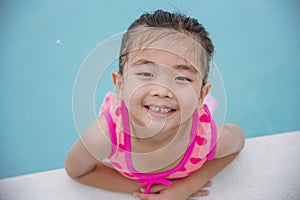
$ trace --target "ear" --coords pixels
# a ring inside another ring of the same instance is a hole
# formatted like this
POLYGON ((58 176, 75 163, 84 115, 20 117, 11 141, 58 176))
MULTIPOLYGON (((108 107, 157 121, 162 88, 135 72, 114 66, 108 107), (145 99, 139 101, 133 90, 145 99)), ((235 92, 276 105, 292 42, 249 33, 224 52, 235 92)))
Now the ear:
POLYGON ((117 94, 118 99, 123 100, 123 81, 122 76, 119 72, 115 71, 113 71, 112 74, 112 81, 115 87, 117 94))
POLYGON ((205 96, 206 97, 210 90, 212 86, 213 85, 209 82, 208 82, 202 87, 200 96, 199 101, 199 106, 198 104, 199 109, 202 109, 204 100, 205 96))

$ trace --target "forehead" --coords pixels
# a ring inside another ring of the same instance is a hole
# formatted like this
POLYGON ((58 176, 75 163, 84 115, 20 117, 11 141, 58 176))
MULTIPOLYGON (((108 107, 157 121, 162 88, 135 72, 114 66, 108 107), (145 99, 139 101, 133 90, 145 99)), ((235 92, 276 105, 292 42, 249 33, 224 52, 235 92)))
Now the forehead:
POLYGON ((129 55, 129 61, 134 60, 139 57, 145 57, 147 56, 152 57, 161 62, 160 64, 165 64, 163 60, 175 60, 181 64, 193 66, 197 71, 200 71, 205 58, 204 53, 205 52, 200 43, 196 41, 190 36, 186 34, 173 30, 165 28, 143 27, 139 27, 131 31, 130 47, 128 50, 131 52, 127 52, 129 55))
POLYGON ((181 57, 168 51, 163 50, 159 49, 153 49, 149 48, 137 53, 131 57, 128 62, 128 66, 135 66, 147 64, 156 65, 168 66, 179 70, 187 70, 191 72, 196 73, 197 69, 191 64, 181 57))

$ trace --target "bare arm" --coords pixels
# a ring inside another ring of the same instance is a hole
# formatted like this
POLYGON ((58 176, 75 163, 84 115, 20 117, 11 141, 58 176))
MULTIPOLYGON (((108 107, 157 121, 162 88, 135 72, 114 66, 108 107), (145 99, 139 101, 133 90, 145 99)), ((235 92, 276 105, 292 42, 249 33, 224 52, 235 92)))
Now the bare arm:
POLYGON ((141 187, 138 183, 138 181, 130 179, 125 177, 115 170, 101 163, 98 163, 94 169, 90 172, 80 177, 76 178, 76 181, 94 187, 107 190, 118 192, 127 193, 131 194, 134 192, 138 191, 141 187))
POLYGON ((198 190, 200 186, 201 187, 210 179, 229 164, 229 163, 235 159, 238 154, 242 149, 245 141, 243 131, 238 126, 233 124, 229 124, 221 125, 217 124, 218 136, 217 146, 216 150, 215 159, 210 161, 206 162, 203 167, 202 167, 184 180, 188 183, 189 187, 193 190, 192 186, 197 186, 194 188, 194 192, 198 190))
POLYGON ((138 191, 140 187, 137 181, 129 179, 123 176, 115 170, 101 163, 102 160, 110 155, 112 147, 110 137, 108 133, 108 129, 105 117, 101 117, 89 127, 81 138, 74 143, 69 152, 66 158, 65 163, 65 169, 68 175, 74 180, 87 185, 103 189, 119 192, 127 193, 131 193, 135 191, 138 191))
POLYGON ((184 185, 188 185, 187 191, 190 191, 190 194, 193 194, 203 186, 214 176, 234 160, 242 149, 244 145, 244 140, 245 142, 243 131, 236 125, 232 124, 228 124, 222 125, 216 124, 218 132, 218 138, 215 159, 207 162, 198 170, 189 176, 183 179, 184 185))
POLYGON ((112 147, 110 140, 110 137, 108 133, 108 128, 104 117, 99 117, 86 131, 73 145, 69 151, 66 158, 65 163, 65 169, 68 174, 71 178, 75 179, 83 175, 92 171, 96 166, 98 162, 103 160, 106 157, 110 155, 112 147))
POLYGON ((245 140, 243 132, 237 125, 232 124, 218 125, 217 123, 218 134, 218 138, 215 159, 207 162, 198 170, 189 176, 183 179, 183 184, 179 184, 186 187, 186 192, 189 194, 193 194, 198 191, 201 187, 205 185, 205 183, 213 177, 224 168, 234 160, 242 149, 244 145, 245 140))
POLYGON ((128 193, 132 193, 139 190, 142 187, 138 183, 138 181, 132 180, 125 177, 119 173, 114 169, 99 162, 95 159, 89 155, 88 157, 84 158, 84 163, 87 164, 80 167, 80 164, 76 163, 77 159, 73 159, 69 158, 69 159, 66 163, 66 170, 71 178, 80 183, 94 187, 107 190, 118 192, 128 193), (69 170, 74 170, 73 172, 69 170), (78 168, 75 168, 76 165, 78 168))
POLYGON ((228 124, 222 125, 216 124, 218 133, 217 147, 216 150, 215 158, 220 158, 233 154, 237 153, 241 151, 244 145, 245 141, 244 134, 240 127, 234 124, 228 124))
POLYGON ((179 184, 184 186, 187 188, 184 188, 189 195, 193 194, 197 192, 200 188, 204 186, 207 182, 228 165, 235 159, 238 154, 231 154, 231 155, 224 157, 215 159, 207 162, 198 170, 191 175, 187 177, 183 180, 183 184, 179 184))

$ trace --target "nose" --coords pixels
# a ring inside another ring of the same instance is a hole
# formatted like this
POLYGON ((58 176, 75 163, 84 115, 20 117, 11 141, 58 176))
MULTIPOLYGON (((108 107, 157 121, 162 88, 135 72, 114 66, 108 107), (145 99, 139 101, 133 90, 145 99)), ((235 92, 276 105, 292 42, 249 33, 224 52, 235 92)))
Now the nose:
POLYGON ((163 98, 168 98, 170 99, 174 97, 174 95, 172 91, 168 88, 162 85, 156 84, 152 86, 150 94, 151 96, 155 96, 163 98))

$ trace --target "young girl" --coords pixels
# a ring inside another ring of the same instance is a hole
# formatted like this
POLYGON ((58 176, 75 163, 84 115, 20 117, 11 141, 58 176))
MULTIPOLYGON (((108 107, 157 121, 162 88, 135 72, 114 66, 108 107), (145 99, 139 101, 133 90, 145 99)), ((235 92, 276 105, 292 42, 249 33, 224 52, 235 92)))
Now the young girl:
POLYGON ((131 193, 141 199, 158 199, 183 200, 191 197, 208 195, 208 191, 200 188, 210 186, 209 180, 232 161, 244 145, 244 138, 242 130, 238 126, 231 124, 220 125, 214 122, 211 111, 204 100, 211 87, 211 83, 207 82, 209 67, 214 48, 207 32, 197 20, 180 14, 175 14, 159 10, 151 14, 144 14, 131 25, 123 37, 119 62, 119 72, 113 72, 112 77, 116 90, 116 94, 108 93, 101 108, 99 117, 86 131, 83 135, 72 147, 67 156, 65 166, 68 175, 75 180, 88 185, 117 192, 131 193))

